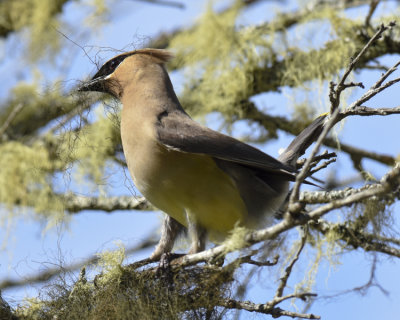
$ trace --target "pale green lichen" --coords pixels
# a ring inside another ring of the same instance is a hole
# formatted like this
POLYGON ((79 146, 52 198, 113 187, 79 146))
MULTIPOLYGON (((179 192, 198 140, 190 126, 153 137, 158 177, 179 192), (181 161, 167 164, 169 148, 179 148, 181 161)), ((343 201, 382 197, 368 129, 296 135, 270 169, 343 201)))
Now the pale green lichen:
MULTIPOLYGON (((105 182, 104 173, 108 163, 108 159, 114 155, 116 146, 120 141, 118 128, 112 120, 103 115, 99 115, 94 123, 88 124, 77 130, 69 130, 63 133, 49 133, 44 135, 31 144, 27 143, 23 139, 19 141, 11 141, 0 144, 0 164, 3 169, 0 172, 0 201, 5 209, 1 217, 2 225, 7 219, 8 225, 12 217, 26 213, 36 213, 32 217, 47 220, 47 227, 53 226, 56 222, 67 217, 64 213, 64 200, 54 191, 60 188, 55 185, 54 175, 60 172, 69 172, 68 168, 72 168, 72 178, 83 188, 85 184, 91 186, 96 192, 105 182)), ((27 105, 25 110, 15 118, 10 133, 17 133, 16 129, 19 124, 18 132, 33 131, 33 127, 22 127, 25 118, 34 116, 35 110, 40 109, 40 104, 27 105)), ((30 88, 24 87, 24 93, 19 93, 18 96, 22 104, 22 95, 26 94, 31 95, 30 88)))
POLYGON ((56 15, 61 12, 64 1, 60 0, 37 0, 17 1, 9 0, 0 2, 0 24, 9 31, 20 31, 24 30, 24 36, 27 40, 29 53, 29 58, 33 62, 42 56, 46 49, 51 49, 52 53, 60 49, 60 38, 57 29, 60 25, 56 15))
POLYGON ((248 229, 237 224, 236 224, 234 228, 230 231, 230 235, 229 236, 223 243, 226 247, 226 252, 230 252, 234 251, 239 250, 247 246, 248 244, 245 239, 247 234, 252 230, 248 229))
POLYGON ((99 285, 106 285, 110 280, 116 281, 120 281, 117 279, 123 274, 122 264, 125 258, 125 248, 121 242, 116 243, 118 250, 108 251, 104 251, 98 254, 99 260, 97 263, 97 267, 100 271, 102 275, 98 281, 99 285))
POLYGON ((43 218, 51 218, 51 223, 63 216, 62 203, 53 198, 51 174, 54 164, 50 159, 47 149, 38 143, 28 146, 18 142, 8 142, 0 145, 0 166, 3 170, 0 170, 0 202, 9 210, 13 208, 17 211, 26 211, 30 208, 34 209, 43 218))
POLYGON ((183 105, 193 113, 200 114, 217 110, 223 113, 231 114, 234 103, 248 97, 248 90, 252 85, 253 69, 258 66, 261 59, 257 47, 261 45, 267 46, 267 43, 256 29, 239 32, 236 27, 236 20, 241 8, 239 4, 221 14, 217 14, 209 7, 195 29, 182 33, 173 39, 170 45, 177 54, 176 65, 183 65, 187 67, 186 75, 193 80, 186 87, 182 96, 183 105))
POLYGON ((83 126, 79 131, 68 131, 58 136, 48 138, 53 140, 58 144, 57 151, 58 157, 65 163, 76 163, 76 173, 75 177, 81 181, 94 182, 96 185, 103 184, 104 172, 108 159, 114 155, 116 146, 120 140, 118 129, 113 121, 106 117, 99 115, 97 120, 94 123, 83 126))
MULTIPOLYGON (((307 28, 307 23, 316 21, 325 24, 330 33, 325 40, 325 45, 320 48, 294 46, 303 41, 293 41, 290 45, 282 46, 285 41, 285 32, 277 32, 285 23, 283 15, 265 26, 257 27, 252 26, 246 27, 238 26, 237 21, 242 9, 240 3, 221 13, 215 13, 210 6, 193 29, 180 33, 171 41, 170 46, 177 54, 176 60, 172 62, 172 67, 185 66, 186 76, 189 80, 181 96, 182 105, 192 114, 199 115, 217 111, 226 117, 227 122, 240 118, 242 112, 240 104, 246 101, 253 95, 261 92, 276 91, 280 87, 301 88, 303 97, 307 91, 315 92, 315 84, 322 87, 345 67, 359 46, 354 40, 354 29, 360 22, 345 18, 333 10, 323 7, 304 15, 299 21, 299 25, 313 33, 312 27, 307 28), (268 68, 282 64, 281 67, 268 68)), ((326 99, 318 106, 314 101, 319 100, 314 97, 303 102, 301 110, 307 107, 307 114, 313 114, 315 108, 326 110, 326 99)), ((321 90, 321 94, 328 93, 321 90)))
MULTIPOLYGON (((0 35, 5 36, 13 32, 20 32, 21 36, 24 37, 27 44, 26 57, 32 63, 43 58, 45 56, 53 62, 55 61, 56 55, 62 48, 63 40, 62 32, 68 29, 78 28, 77 26, 70 23, 65 22, 62 14, 66 0, 26 0, 22 1, 10 0, 0 1, 0 35)), ((97 29, 99 25, 103 21, 108 11, 104 0, 92 0, 90 4, 91 14, 88 14, 86 20, 91 21, 91 27, 96 26, 97 29)), ((86 6, 85 2, 77 2, 77 5, 86 6)), ((78 26, 82 29, 82 24, 78 26)))
POLYGON ((40 320, 61 319, 65 320, 80 319, 97 320, 116 319, 203 319, 206 314, 208 319, 220 319, 224 309, 213 308, 219 300, 229 295, 229 286, 233 280, 232 275, 234 270, 230 270, 208 267, 190 267, 171 270, 161 270, 157 272, 152 268, 140 271, 133 268, 121 266, 124 256, 124 250, 121 248, 115 252, 102 253, 99 265, 102 272, 96 276, 94 280, 88 280, 82 274, 78 281, 68 286, 62 279, 59 286, 55 285, 47 292, 48 299, 44 299, 39 303, 30 303, 16 309, 15 313, 21 320, 42 319, 40 320))
POLYGON ((42 309, 45 305, 45 303, 38 298, 26 298, 23 303, 18 309, 18 316, 22 318, 33 320, 39 320, 43 319, 38 315, 42 309))

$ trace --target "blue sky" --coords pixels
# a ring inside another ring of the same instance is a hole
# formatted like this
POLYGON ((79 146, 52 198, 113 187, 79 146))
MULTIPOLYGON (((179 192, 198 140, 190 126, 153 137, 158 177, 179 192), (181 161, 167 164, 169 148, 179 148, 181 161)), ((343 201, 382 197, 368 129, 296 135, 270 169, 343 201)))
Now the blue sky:
MULTIPOLYGON (((133 246, 159 227, 162 216, 159 212, 124 211, 111 214, 99 212, 83 212, 74 216, 66 228, 60 226, 44 233, 42 226, 36 222, 19 219, 15 222, 5 250, 0 252, 0 279, 7 277, 18 278, 28 274, 34 274, 38 271, 61 262, 67 265, 103 250, 116 248, 115 241, 121 241, 126 247, 133 246)), ((130 1, 117 1, 110 10, 111 24, 104 24, 96 32, 82 41, 78 34, 66 34, 81 45, 120 49, 132 44, 138 48, 144 40, 156 35, 161 31, 169 31, 178 26, 189 25, 198 17, 205 7, 207 1, 180 1, 186 4, 186 9, 182 10, 130 1)), ((318 301, 311 307, 310 312, 322 315, 324 319, 396 319, 400 311, 400 279, 398 275, 399 262, 382 256, 377 271, 378 281, 392 294, 385 296, 376 288, 372 288, 366 295, 352 294, 318 301)), ((396 155, 400 154, 399 129, 399 116, 385 117, 351 118, 338 132, 343 142, 378 152, 396 155)), ((326 261, 322 262, 315 291, 322 295, 330 295, 362 284, 368 281, 371 257, 359 250, 342 256, 341 263, 335 269, 326 261)), ((268 111, 274 114, 287 114, 291 111, 281 105, 290 105, 290 98, 296 94, 288 89, 284 89, 282 94, 273 93, 262 95, 256 101, 269 107, 268 111)), ((68 76, 72 84, 78 79, 83 79, 95 71, 95 67, 80 49, 72 46, 72 51, 78 52, 77 58, 73 60, 68 76)), ((271 298, 276 284, 272 282, 267 273, 256 276, 248 298, 258 302, 264 302, 271 298)), ((257 23, 271 18, 279 6, 274 2, 268 2, 252 7, 241 19, 241 23, 257 23)), ((372 100, 369 106, 386 107, 396 106, 400 98, 398 86, 388 90, 383 94, 372 100)), ((25 296, 34 295, 44 284, 38 284, 28 288, 7 290, 2 294, 8 302, 19 302, 25 296)), ((287 146, 291 140, 291 136, 283 134, 281 139, 258 147, 276 157, 279 148, 287 146)), ((351 164, 347 156, 340 154, 336 166, 339 177, 344 178, 349 177, 351 164)), ((294 285, 308 270, 309 262, 313 255, 305 253, 290 284, 294 285)), ((118 173, 112 180, 113 193, 131 194, 126 185, 124 174, 118 173)), ((371 85, 380 73, 379 71, 366 71, 356 76, 367 86, 371 85)), ((387 167, 365 160, 365 166, 378 178, 387 171, 387 167)), ((80 5, 72 3, 65 8, 64 19, 71 21, 79 18, 77 14, 80 5)), ((171 75, 174 85, 178 91, 182 88, 181 75, 171 75)), ((130 261, 147 257, 151 251, 144 251, 130 257, 130 261)), ((386 65, 391 65, 399 58, 388 56, 380 61, 386 65)), ((115 53, 105 50, 99 53, 105 61, 115 53)), ((365 7, 362 11, 350 11, 351 16, 363 16, 366 11, 365 7)), ((399 224, 398 216, 400 209, 398 204, 393 210, 397 215, 395 222, 399 224)), ((56 78, 60 75, 48 69, 49 78, 56 78)), ((294 1, 288 1, 286 10, 297 5, 294 1)), ((2 65, 3 71, 8 70, 16 71, 11 67, 2 65)), ((246 132, 246 128, 240 125, 237 129, 241 132, 246 132)), ((361 91, 356 91, 353 96, 358 97, 361 91)), ((249 314, 243 314, 242 319, 246 319, 249 314)), ((217 6, 224 6, 222 0, 217 6)), ((96 54, 96 49, 88 54, 96 54)), ((297 232, 292 232, 294 238, 297 232)))

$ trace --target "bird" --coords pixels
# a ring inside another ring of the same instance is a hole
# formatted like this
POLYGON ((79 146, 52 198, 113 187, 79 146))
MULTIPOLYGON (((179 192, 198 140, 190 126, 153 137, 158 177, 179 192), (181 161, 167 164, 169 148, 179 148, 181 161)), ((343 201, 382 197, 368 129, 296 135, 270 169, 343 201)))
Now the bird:
POLYGON ((187 231, 191 242, 189 254, 201 252, 205 249, 207 237, 216 242, 224 240, 237 225, 253 229, 259 227, 271 219, 284 202, 288 195, 290 182, 295 180, 296 173, 295 162, 318 137, 324 126, 326 115, 319 116, 293 140, 277 159, 252 146, 202 125, 191 118, 181 105, 175 92, 165 65, 174 56, 169 50, 146 48, 122 53, 105 62, 94 76, 79 87, 79 92, 92 91, 106 93, 122 102, 121 121, 121 139, 127 166, 136 187, 151 204, 166 213, 161 232, 161 238, 150 257, 155 260, 172 251, 175 241, 179 235, 187 231))

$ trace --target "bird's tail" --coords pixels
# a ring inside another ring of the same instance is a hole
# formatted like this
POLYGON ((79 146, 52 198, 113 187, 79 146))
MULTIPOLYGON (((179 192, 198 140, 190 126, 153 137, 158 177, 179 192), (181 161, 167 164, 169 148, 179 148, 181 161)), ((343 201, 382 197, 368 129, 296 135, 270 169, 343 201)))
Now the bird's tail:
POLYGON ((289 165, 294 166, 298 158, 303 155, 309 146, 315 141, 316 141, 321 133, 324 126, 327 113, 323 114, 317 118, 296 137, 279 157, 278 159, 282 162, 289 165))

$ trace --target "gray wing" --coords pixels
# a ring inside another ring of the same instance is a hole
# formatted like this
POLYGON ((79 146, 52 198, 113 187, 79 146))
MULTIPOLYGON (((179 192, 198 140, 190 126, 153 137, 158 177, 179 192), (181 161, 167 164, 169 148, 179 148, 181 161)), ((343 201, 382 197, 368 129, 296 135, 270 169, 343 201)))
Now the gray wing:
POLYGON ((190 153, 204 154, 219 159, 239 164, 260 171, 264 171, 276 174, 280 174, 290 176, 289 180, 293 180, 295 169, 253 147, 233 138, 200 125, 185 114, 178 112, 166 113, 159 116, 159 120, 157 124, 157 133, 159 142, 167 147, 190 153))

